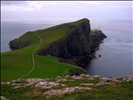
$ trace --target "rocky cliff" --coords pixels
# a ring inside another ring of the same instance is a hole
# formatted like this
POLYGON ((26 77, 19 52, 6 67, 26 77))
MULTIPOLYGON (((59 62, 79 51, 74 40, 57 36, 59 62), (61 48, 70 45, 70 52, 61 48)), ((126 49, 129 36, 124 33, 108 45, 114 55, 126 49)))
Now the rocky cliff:
POLYGON ((64 38, 52 43, 48 47, 41 50, 39 52, 40 55, 51 55, 60 58, 60 61, 63 62, 69 63, 83 67, 85 67, 91 59, 92 57, 92 52, 96 50, 94 49, 98 47, 100 42, 106 37, 102 32, 101 30, 92 30, 91 32, 90 21, 87 19, 81 19, 81 20, 71 23, 66 24, 66 26, 68 30, 67 36, 64 37, 64 38))
POLYGON ((32 37, 32 32, 28 32, 18 38, 15 39, 10 41, 9 44, 11 50, 15 50, 26 47, 32 44, 34 39, 32 38, 33 36, 32 37), (28 37, 28 35, 29 35, 29 36, 28 37))
MULTIPOLYGON (((82 66, 80 67, 85 67, 89 62, 92 58, 93 56, 92 54, 96 49, 104 38, 106 38, 106 35, 100 30, 91 30, 90 23, 91 22, 87 19, 86 18, 79 20, 75 22, 72 22, 59 25, 46 29, 45 29, 43 33, 45 37, 45 31, 50 31, 50 33, 55 31, 56 30, 61 29, 65 29, 65 36, 51 43, 46 47, 42 48, 38 52, 39 55, 43 55, 43 56, 47 55, 51 55, 59 58, 61 62, 69 63, 75 65, 82 66)), ((18 49, 31 45, 33 42, 33 32, 27 32, 27 33, 20 37, 20 38, 13 40, 9 43, 11 49, 13 50, 18 49)))

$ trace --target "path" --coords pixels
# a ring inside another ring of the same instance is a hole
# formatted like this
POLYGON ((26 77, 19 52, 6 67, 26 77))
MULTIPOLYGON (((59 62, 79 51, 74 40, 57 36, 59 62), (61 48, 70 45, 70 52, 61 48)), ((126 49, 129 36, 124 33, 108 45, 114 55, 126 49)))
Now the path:
POLYGON ((34 70, 35 66, 35 59, 34 54, 36 51, 40 46, 42 42, 42 39, 35 33, 37 32, 34 32, 36 36, 40 39, 40 43, 39 44, 37 47, 38 48, 34 48, 36 49, 32 52, 32 68, 28 73, 23 76, 17 79, 21 79, 27 76, 28 75, 34 70))

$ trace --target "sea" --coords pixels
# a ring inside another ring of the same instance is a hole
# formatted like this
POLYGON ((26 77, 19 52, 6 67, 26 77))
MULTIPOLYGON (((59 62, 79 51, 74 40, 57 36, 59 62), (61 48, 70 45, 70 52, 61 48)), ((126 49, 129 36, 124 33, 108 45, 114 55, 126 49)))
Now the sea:
MULTIPOLYGON (((133 75, 133 30, 132 24, 133 22, 132 20, 124 19, 90 19, 91 29, 101 29, 104 34, 106 34, 107 38, 102 41, 104 42, 101 43, 99 48, 95 53, 96 58, 91 60, 89 64, 86 67, 88 74, 93 75, 98 75, 104 77, 116 77, 128 75, 133 75), (101 55, 101 57, 98 56, 101 55)), ((6 20, 1 22, 1 53, 11 51, 8 44, 9 44, 10 41, 19 37, 25 33, 29 31, 35 31, 33 30, 43 29, 59 24, 77 20, 78 19, 54 19, 50 20, 42 20, 24 21, 6 20)))

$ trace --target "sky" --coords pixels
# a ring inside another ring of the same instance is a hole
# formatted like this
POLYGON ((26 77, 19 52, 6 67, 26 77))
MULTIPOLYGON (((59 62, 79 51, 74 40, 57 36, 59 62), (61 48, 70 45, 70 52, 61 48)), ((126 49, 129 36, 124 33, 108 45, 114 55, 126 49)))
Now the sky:
POLYGON ((1 1, 1 20, 12 20, 10 19, 19 20, 28 20, 37 19, 41 20, 48 19, 55 19, 60 18, 58 19, 70 18, 68 19, 75 18, 92 18, 111 19, 133 19, 132 12, 133 14, 133 7, 132 9, 133 3, 132 1, 1 1))

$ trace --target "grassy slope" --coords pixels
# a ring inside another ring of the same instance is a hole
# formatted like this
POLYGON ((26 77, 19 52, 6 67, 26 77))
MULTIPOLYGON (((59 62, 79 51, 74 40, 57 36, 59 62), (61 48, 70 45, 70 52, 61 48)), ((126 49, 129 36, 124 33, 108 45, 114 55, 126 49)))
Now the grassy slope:
POLYGON ((125 82, 121 83, 117 83, 112 85, 106 85, 97 87, 92 90, 82 90, 77 92, 69 93, 63 94, 65 95, 51 97, 49 100, 133 100, 133 94, 132 96, 133 90, 133 82, 125 82))
MULTIPOLYGON (((24 35, 20 37, 18 41, 21 43, 24 41, 31 41, 32 43, 33 44, 29 46, 24 48, 8 52, 2 53, 1 56, 1 81, 10 81, 18 78, 22 76, 30 71, 32 67, 32 62, 31 55, 34 50, 38 45, 40 41, 37 36, 36 36, 34 32, 29 32, 28 34, 24 34, 24 35)), ((35 57, 35 61, 36 65, 35 66, 35 70, 29 75, 26 78, 36 77, 40 78, 55 77, 59 75, 64 75, 69 74, 69 70, 74 69, 82 69, 76 66, 64 63, 59 62, 57 58, 50 56, 38 56, 36 51, 35 57)), ((52 27, 52 28, 41 30, 37 30, 36 32, 43 40, 43 41, 39 49, 37 50, 44 48, 51 43, 59 39, 64 37, 66 34, 67 29, 65 27, 60 28, 52 27)))
MULTIPOLYGON (((1 95, 6 97, 10 99, 11 100, 108 100, 133 100, 133 94, 132 96, 133 90, 133 82, 123 82, 121 83, 114 83, 111 85, 95 86, 91 86, 92 90, 82 90, 76 91, 72 93, 66 93, 62 95, 56 96, 52 96, 49 98, 44 97, 46 96, 42 96, 42 95, 44 92, 50 90, 48 89, 43 89, 32 86, 31 86, 24 88, 17 89, 13 89, 13 86, 9 85, 2 85, 1 91, 1 95)), ((92 83, 97 84, 99 81, 98 77, 97 79, 91 80, 78 80, 63 82, 63 84, 64 84, 68 87, 78 86, 82 83, 92 83)), ((60 89, 65 87, 58 86, 53 89, 60 89)))

